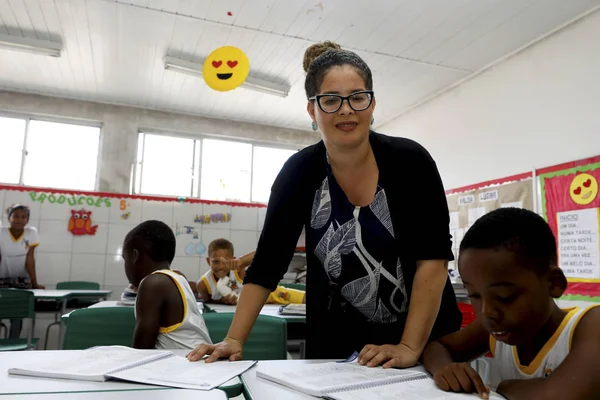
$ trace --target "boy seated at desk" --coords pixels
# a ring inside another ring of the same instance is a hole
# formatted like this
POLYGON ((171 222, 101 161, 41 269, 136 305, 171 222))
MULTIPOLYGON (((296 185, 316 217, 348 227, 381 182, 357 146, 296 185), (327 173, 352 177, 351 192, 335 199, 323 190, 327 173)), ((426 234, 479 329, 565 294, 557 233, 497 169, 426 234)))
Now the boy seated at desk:
MULTIPOLYGON (((250 253, 239 258, 234 258, 234 248, 232 243, 226 239, 216 239, 209 244, 207 262, 211 269, 205 273, 197 283, 197 290, 207 304, 211 302, 232 305, 236 304, 242 287, 246 269, 251 263, 254 256, 254 252, 250 253)), ((305 291, 287 288, 279 286, 272 292, 267 300, 266 304, 279 304, 283 305, 292 304, 301 304, 305 303, 305 291)))
POLYGON ((125 272, 130 284, 137 289, 135 304, 136 322, 132 347, 143 349, 193 349, 200 344, 212 344, 205 322, 197 305, 196 298, 185 276, 170 269, 175 253, 176 242, 173 232, 169 226, 159 221, 147 221, 140 224, 128 233, 123 243, 123 257, 125 264, 125 272))
POLYGON ((461 244, 458 264, 461 276, 476 314, 476 319, 467 327, 429 344, 423 354, 424 367, 432 374, 437 385, 443 390, 459 392, 477 392, 481 398, 487 398, 489 391, 476 371, 467 363, 491 351, 490 369, 494 377, 486 383, 509 400, 552 399, 568 400, 600 399, 600 380, 597 375, 600 370, 600 307, 560 309, 553 300, 561 297, 568 284, 563 272, 557 265, 557 250, 555 237, 547 223, 538 215, 530 211, 513 208, 502 208, 481 217, 465 235, 461 244))

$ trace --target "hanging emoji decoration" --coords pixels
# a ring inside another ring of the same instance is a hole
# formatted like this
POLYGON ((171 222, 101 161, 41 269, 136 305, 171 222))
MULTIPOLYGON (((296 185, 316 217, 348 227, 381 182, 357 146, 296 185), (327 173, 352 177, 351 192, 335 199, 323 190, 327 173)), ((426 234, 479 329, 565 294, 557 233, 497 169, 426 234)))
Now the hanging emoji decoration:
POLYGON ((245 82, 248 76, 250 68, 250 64, 247 56, 238 48, 230 46, 225 46, 216 49, 205 59, 202 74, 207 85, 211 88, 217 91, 230 91, 238 87, 245 82))
POLYGON ((79 210, 71 210, 71 217, 68 224, 68 231, 76 236, 87 235, 95 235, 98 225, 92 226, 92 222, 91 217, 92 211, 86 211, 83 209, 79 210))

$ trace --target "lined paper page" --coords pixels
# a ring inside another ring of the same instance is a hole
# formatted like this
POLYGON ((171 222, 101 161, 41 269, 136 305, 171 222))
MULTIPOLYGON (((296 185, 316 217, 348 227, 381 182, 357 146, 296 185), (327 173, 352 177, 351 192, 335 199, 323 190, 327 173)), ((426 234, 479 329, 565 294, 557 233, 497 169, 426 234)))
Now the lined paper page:
MULTIPOLYGON (((424 399, 443 400, 458 400, 479 399, 478 394, 451 393, 443 391, 436 386, 433 380, 428 378, 371 388, 353 391, 336 393, 328 396, 330 398, 336 400, 420 400, 424 399)), ((490 399, 504 399, 504 397, 495 393, 490 393, 490 399)))

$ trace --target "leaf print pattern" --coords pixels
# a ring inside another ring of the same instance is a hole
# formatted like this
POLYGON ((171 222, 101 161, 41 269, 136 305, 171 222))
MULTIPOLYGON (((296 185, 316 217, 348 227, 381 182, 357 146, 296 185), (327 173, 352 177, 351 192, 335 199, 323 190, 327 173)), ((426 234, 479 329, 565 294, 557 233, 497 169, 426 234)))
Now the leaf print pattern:
POLYGON ((319 190, 315 194, 311 215, 311 227, 314 229, 319 229, 325 226, 325 224, 329 221, 331 214, 331 200, 329 187, 328 178, 325 178, 319 190))
POLYGON ((384 189, 377 192, 373 201, 369 206, 369 207, 381 223, 390 233, 394 237, 394 232, 393 228, 386 195, 384 189))

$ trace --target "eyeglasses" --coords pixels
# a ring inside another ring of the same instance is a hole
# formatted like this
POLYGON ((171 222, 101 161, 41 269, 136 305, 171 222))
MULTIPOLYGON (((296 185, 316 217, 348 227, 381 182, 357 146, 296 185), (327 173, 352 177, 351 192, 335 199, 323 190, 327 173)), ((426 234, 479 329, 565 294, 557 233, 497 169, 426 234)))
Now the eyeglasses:
POLYGON ((344 100, 347 100, 350 107, 355 111, 362 111, 370 107, 372 103, 374 92, 372 91, 361 91, 350 94, 349 96, 344 96, 333 94, 324 94, 313 96, 308 99, 312 101, 315 100, 322 111, 326 113, 336 113, 342 106, 344 100))

